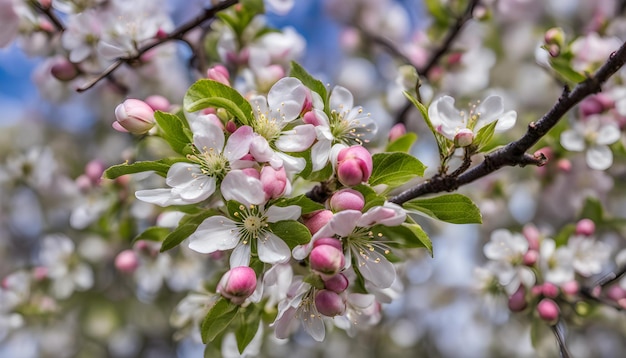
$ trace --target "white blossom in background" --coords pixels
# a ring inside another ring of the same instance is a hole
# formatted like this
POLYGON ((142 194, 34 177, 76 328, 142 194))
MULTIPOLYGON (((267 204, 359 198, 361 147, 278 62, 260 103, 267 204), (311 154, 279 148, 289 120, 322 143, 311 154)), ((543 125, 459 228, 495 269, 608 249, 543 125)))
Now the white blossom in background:
POLYGON ((577 38, 571 45, 571 51, 575 54, 572 63, 574 69, 581 72, 591 72, 609 58, 610 54, 618 49, 623 42, 617 37, 601 37, 597 32, 592 32, 585 36, 577 38))
POLYGON ((39 254, 39 261, 41 265, 47 269, 46 275, 52 282, 52 293, 56 298, 63 299, 70 297, 74 291, 84 291, 90 289, 94 283, 94 275, 90 266, 78 259, 75 250, 75 244, 71 239, 62 234, 52 234, 44 237, 41 242, 41 248, 39 254))
POLYGON ((508 294, 511 294, 517 290, 520 284, 530 288, 535 282, 535 276, 531 269, 523 265, 523 257, 528 251, 529 245, 527 239, 519 233, 512 233, 505 229, 500 229, 492 232, 490 240, 484 247, 484 255, 493 262, 490 263, 496 274, 501 285, 504 286, 508 294))
POLYGON ((557 248, 554 240, 547 238, 542 240, 540 247, 540 254, 539 263, 546 282, 549 282, 558 285, 574 280, 575 276, 574 261, 574 255, 571 249, 565 245, 557 248))
POLYGON ((567 150, 577 152, 585 151, 585 155, 586 161, 589 167, 596 170, 607 170, 613 163, 613 154, 609 146, 619 140, 621 133, 617 124, 601 116, 596 115, 592 115, 583 120, 576 121, 571 128, 561 133, 560 140, 561 145, 567 150))
POLYGON ((605 243, 589 237, 578 235, 569 238, 567 246, 573 253, 573 267, 577 273, 585 277, 589 277, 593 275, 601 273, 611 254, 610 247, 605 243))

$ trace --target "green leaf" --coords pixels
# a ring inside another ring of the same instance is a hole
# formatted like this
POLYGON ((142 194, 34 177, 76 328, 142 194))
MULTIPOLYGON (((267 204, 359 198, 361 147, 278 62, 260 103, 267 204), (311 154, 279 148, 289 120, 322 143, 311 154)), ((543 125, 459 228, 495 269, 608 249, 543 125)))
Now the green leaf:
POLYGON ((163 241, 166 236, 171 232, 169 228, 153 226, 148 228, 140 234, 135 237, 132 241, 133 243, 140 240, 145 240, 150 241, 159 242, 163 241))
POLYGON ((416 133, 407 133, 402 136, 391 142, 386 146, 385 152, 402 152, 409 153, 410 149, 417 139, 418 137, 416 133))
POLYGON ((371 208, 375 206, 382 206, 386 200, 386 198, 380 195, 369 186, 364 184, 360 184, 351 188, 359 192, 363 195, 365 201, 365 205, 362 211, 365 212, 371 208))
POLYGON ((472 144, 472 145, 476 147, 478 151, 479 151, 489 144, 489 143, 493 137, 498 120, 496 120, 481 128, 478 132, 472 144))
POLYGON ((570 237, 575 234, 576 229, 576 225, 571 223, 570 223, 561 228, 557 234, 553 238, 555 243, 557 247, 560 246, 566 245, 570 237))
POLYGON ((373 171, 368 183, 373 186, 381 184, 385 184, 393 188, 406 183, 411 180, 419 176, 423 176, 425 167, 418 159, 408 154, 399 152, 391 153, 377 153, 372 156, 373 164, 373 171))
POLYGON ((128 164, 126 163, 112 166, 105 170, 102 177, 109 179, 114 179, 124 175, 150 171, 154 171, 159 175, 165 177, 172 164, 186 160, 183 158, 167 158, 162 160, 152 161, 140 161, 128 164))
POLYGON ((404 248, 426 248, 432 257, 433 253, 432 242, 426 232, 422 229, 420 225, 412 223, 403 223, 402 225, 394 226, 377 225, 371 229, 377 237, 379 233, 383 236, 404 248))
POLYGON ((479 208, 474 204, 470 198, 460 194, 447 194, 431 198, 423 199, 414 199, 404 203, 403 207, 408 210, 418 211, 431 217, 445 222, 457 224, 482 223, 482 217, 479 208))
POLYGON ((187 126, 183 123, 183 119, 171 113, 156 111, 155 114, 155 119, 161 131, 161 137, 166 140, 173 150, 180 154, 187 154, 189 151, 188 146, 192 141, 192 137, 188 135, 187 126))
POLYGON ((240 316, 244 318, 244 322, 239 326, 235 332, 236 340, 240 355, 245 349, 252 340, 256 334, 258 330, 261 319, 260 311, 254 306, 248 306, 245 312, 240 316))
POLYGON ((199 225, 207 218, 218 214, 218 212, 214 210, 207 210, 197 214, 186 215, 181 219, 177 228, 166 236, 160 250, 162 252, 169 250, 179 245, 184 240, 194 233, 199 225))
POLYGON ((565 80, 571 84, 577 84, 584 81, 586 78, 584 75, 578 72, 571 67, 571 62, 567 59, 559 56, 555 58, 550 56, 550 64, 554 71, 559 75, 565 80))
POLYGON ((584 203, 581 214, 581 218, 587 218, 593 221, 597 225, 603 223, 604 219, 604 211, 601 203, 597 198, 587 197, 584 203))
POLYGON ((303 194, 292 198, 282 198, 276 201, 273 205, 284 207, 292 205, 296 205, 302 208, 302 214, 305 214, 320 210, 325 209, 325 206, 310 199, 303 194))
POLYGON ((305 244, 309 242, 311 238, 311 234, 307 227, 297 221, 293 220, 284 220, 273 223, 269 223, 269 227, 272 232, 283 240, 288 245, 290 249, 293 249, 295 246, 305 244))
POLYGON ((224 108, 238 119, 241 124, 249 125, 254 121, 253 114, 253 110, 249 102, 238 92, 234 89, 221 83, 212 80, 202 79, 193 84, 187 92, 184 98, 183 105, 186 111, 191 112, 195 112, 209 107, 224 108))
POLYGON ((307 87, 320 95, 325 105, 327 101, 327 90, 323 83, 312 76, 300 65, 296 62, 292 60, 289 75, 298 79, 307 87))
POLYGON ((203 343, 207 343, 214 340, 215 338, 227 328, 237 315, 239 306, 233 304, 229 301, 221 297, 214 306, 208 312, 201 325, 201 335, 203 343))

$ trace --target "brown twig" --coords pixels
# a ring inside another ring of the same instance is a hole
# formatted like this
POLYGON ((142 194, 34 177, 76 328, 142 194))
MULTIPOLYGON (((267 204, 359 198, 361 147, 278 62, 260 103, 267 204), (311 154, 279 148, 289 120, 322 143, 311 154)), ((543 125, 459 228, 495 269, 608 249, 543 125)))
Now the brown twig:
POLYGON ((167 42, 174 40, 183 40, 183 38, 187 33, 209 20, 214 18, 217 13, 230 7, 238 3, 238 0, 225 0, 210 8, 204 10, 204 12, 195 18, 183 24, 165 37, 143 46, 138 49, 136 53, 131 56, 118 58, 106 69, 93 79, 77 89, 78 92, 83 92, 91 88, 101 80, 109 76, 123 64, 126 63, 132 63, 138 61, 143 54, 150 50, 167 42))
POLYGON ((525 153, 553 128, 566 113, 587 96, 600 92, 603 84, 626 63, 626 42, 617 51, 613 53, 607 61, 596 73, 577 85, 571 92, 566 88, 553 107, 539 121, 530 123, 526 133, 519 139, 485 156, 484 161, 455 178, 446 176, 436 176, 429 180, 405 191, 389 199, 389 201, 399 204, 426 194, 448 191, 453 191, 464 185, 483 177, 505 166, 543 165, 546 160, 542 154, 530 155, 525 153))
POLYGON ((54 13, 51 7, 49 6, 45 7, 38 1, 32 1, 31 3, 37 11, 38 11, 47 17, 59 32, 61 32, 65 31, 65 27, 61 20, 54 13))
POLYGON ((570 358, 571 356, 569 352, 565 343, 564 337, 562 336, 561 331, 558 327, 558 324, 556 324, 551 326, 551 329, 554 334, 558 344, 561 358, 570 358))
MULTIPOLYGON (((443 56, 447 53, 465 25, 472 18, 474 10, 481 0, 471 0, 463 13, 452 26, 448 31, 446 37, 438 48, 433 51, 430 58, 424 67, 417 69, 418 74, 422 77, 427 77, 429 72, 437 65, 443 56)), ((412 106, 413 105, 408 101, 400 111, 396 117, 396 123, 405 123, 408 114, 412 106)))

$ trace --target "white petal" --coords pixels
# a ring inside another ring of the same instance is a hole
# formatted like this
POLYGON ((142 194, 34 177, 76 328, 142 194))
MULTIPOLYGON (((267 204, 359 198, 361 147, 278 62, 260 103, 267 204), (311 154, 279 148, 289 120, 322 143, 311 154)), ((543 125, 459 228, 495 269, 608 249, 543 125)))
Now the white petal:
POLYGON ((193 129, 192 127, 194 133, 193 138, 194 145, 200 150, 208 150, 212 149, 221 153, 224 146, 225 138, 223 130, 211 122, 204 120, 199 120, 194 122, 193 129))
POLYGON ((578 132, 574 130, 567 130, 562 132, 560 138, 560 143, 566 150, 579 152, 584 150, 585 146, 585 142, 583 136, 578 132))
POLYGON ((303 108, 307 95, 307 90, 300 80, 293 77, 284 77, 275 83, 270 90, 268 94, 268 103, 270 110, 274 113, 279 113, 285 122, 290 122, 299 116, 303 108))
POLYGON ((403 223, 406 218, 406 212, 403 208, 396 204, 390 203, 386 203, 382 206, 377 206, 370 209, 358 220, 356 225, 362 227, 368 227, 377 224, 382 224, 386 226, 397 226, 403 223))
POLYGON ((177 162, 172 165, 168 171, 166 179, 166 184, 172 187, 182 187, 186 186, 198 176, 205 176, 198 165, 184 162, 177 162))
POLYGON ((390 263, 384 255, 375 250, 373 251, 363 249, 361 253, 359 248, 351 248, 354 250, 353 254, 357 259, 358 267, 356 267, 363 277, 374 285, 380 288, 387 288, 392 285, 396 277, 396 273, 395 268, 392 263, 390 263))
POLYGON ((269 162, 274 156, 274 151, 270 148, 269 144, 265 138, 259 135, 255 135, 250 144, 250 152, 257 162, 269 162))
POLYGON ((308 124, 297 126, 291 130, 282 132, 281 136, 275 142, 276 147, 282 151, 289 152, 301 152, 306 150, 312 145, 316 138, 315 126, 308 124))
POLYGON ((621 133, 618 126, 612 122, 601 127, 597 133, 597 137, 596 144, 601 145, 607 145, 615 143, 620 137, 621 133))
POLYGON ((254 137, 253 133, 253 129, 249 126, 242 126, 235 131, 229 138, 224 149, 224 156, 231 162, 239 159, 246 155, 250 151, 250 146, 254 137))
POLYGON ((495 95, 491 95, 486 98, 483 102, 479 104, 475 111, 475 113, 479 115, 479 120, 476 127, 478 129, 483 126, 488 124, 500 118, 504 110, 503 99, 499 96, 495 95), (479 127, 478 123, 482 123, 483 124, 479 127))
POLYGON ((174 188, 172 192, 179 195, 182 199, 187 201, 190 203, 196 203, 206 199, 215 192, 216 184, 216 178, 202 174, 199 167, 195 165, 187 163, 175 163, 168 172, 166 183, 174 188))
POLYGON ((279 237, 272 233, 268 232, 266 238, 264 239, 259 238, 257 242, 258 242, 257 247, 259 259, 263 262, 271 264, 283 263, 288 262, 291 256, 291 251, 285 242, 279 237))
POLYGON ((300 217, 301 213, 301 206, 292 205, 284 207, 275 206, 271 206, 265 213, 266 218, 267 216, 267 221, 273 223, 283 220, 296 220, 300 217))
POLYGON ((229 262, 231 268, 242 266, 249 266, 250 259, 251 253, 251 249, 250 244, 244 244, 240 243, 242 244, 237 245, 231 254, 229 262))
POLYGON ((515 125, 517 117, 517 113, 514 111, 508 111, 498 118, 498 121, 495 127, 495 132, 500 132, 505 131, 511 128, 515 125))
POLYGON ((331 230, 338 235, 343 237, 347 236, 352 233, 358 221, 362 215, 361 211, 353 210, 343 210, 343 211, 336 213, 331 219, 328 224, 331 230))
POLYGON ((274 152, 275 156, 282 161, 282 165, 283 165, 288 175, 300 173, 305 168, 306 164, 306 160, 303 158, 291 156, 281 152, 274 152))
POLYGON ((318 140, 318 142, 314 144, 311 151, 312 169, 314 171, 318 171, 324 168, 328 162, 330 154, 332 142, 331 140, 318 140))
POLYGON ((435 108, 431 111, 429 107, 429 115, 434 128, 449 139, 453 140, 456 133, 457 129, 466 127, 465 117, 461 115, 460 111, 454 107, 454 99, 448 96, 444 96, 430 105, 435 108))
POLYGON ((586 156, 586 161, 590 168, 597 170, 606 170, 612 165, 613 161, 613 156, 612 152, 608 146, 600 145, 595 145, 587 149, 586 156))
POLYGON ((335 110, 339 112, 350 111, 353 107, 353 96, 349 90, 341 86, 335 86, 331 93, 330 98, 330 106, 331 110, 335 110))
POLYGON ((222 194, 225 200, 234 200, 246 206, 253 204, 255 205, 259 205, 265 202, 265 193, 263 190, 263 186, 260 180, 249 176, 240 170, 231 170, 225 177, 222 182, 221 187, 222 194))
MULTIPOLYGON (((305 312, 300 312, 300 316, 303 327, 306 332, 315 340, 319 342, 323 341, 325 337, 325 326, 320 314, 316 312, 312 312, 308 310, 303 311, 305 312)), ((311 302, 311 307, 313 304, 311 302)))
POLYGON ((177 194, 172 194, 172 189, 166 188, 158 188, 160 189, 140 190, 135 193, 136 198, 142 201, 164 207, 171 205, 185 205, 190 203, 184 200, 177 194))
POLYGON ((189 248, 197 252, 204 253, 211 253, 217 251, 223 251, 233 249, 240 241, 238 229, 234 221, 222 216, 213 216, 206 219, 199 225, 197 229, 189 238, 189 248))

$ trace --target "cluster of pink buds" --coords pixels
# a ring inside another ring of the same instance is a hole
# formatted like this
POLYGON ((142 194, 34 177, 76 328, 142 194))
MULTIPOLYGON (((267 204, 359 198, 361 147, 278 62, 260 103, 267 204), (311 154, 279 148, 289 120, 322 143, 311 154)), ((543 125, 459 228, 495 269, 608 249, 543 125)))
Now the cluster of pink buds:
POLYGON ((324 289, 317 291, 315 298, 315 304, 319 312, 324 315, 330 317, 343 314, 346 309, 345 297, 341 294, 347 289, 349 282, 345 275, 339 271, 345 266, 345 258, 340 240, 332 238, 321 238, 316 241, 309 257, 311 269, 319 274, 324 283, 324 289))
POLYGON ((346 186, 354 186, 362 183, 363 182, 367 182, 372 173, 373 167, 372 157, 369 151, 363 147, 358 145, 356 145, 340 150, 337 159, 337 176, 340 183, 346 186))

